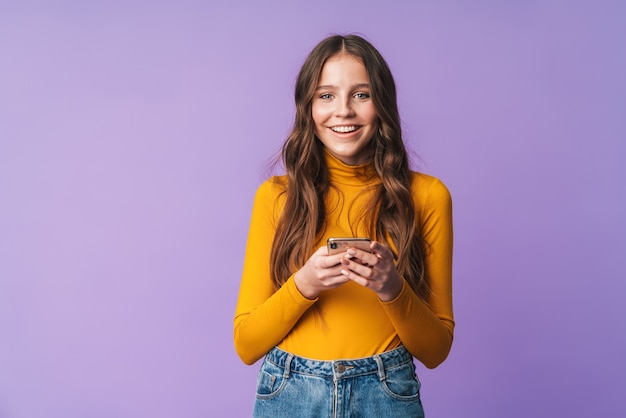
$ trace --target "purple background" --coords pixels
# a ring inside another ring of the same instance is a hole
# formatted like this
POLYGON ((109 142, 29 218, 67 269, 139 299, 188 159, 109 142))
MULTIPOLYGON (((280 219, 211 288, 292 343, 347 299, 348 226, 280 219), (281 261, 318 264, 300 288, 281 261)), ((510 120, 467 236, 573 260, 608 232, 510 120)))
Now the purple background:
POLYGON ((247 367, 235 356, 232 340, 232 324, 253 194, 263 178, 265 165, 288 133, 293 117, 292 91, 296 73, 309 50, 328 33, 363 33, 383 52, 396 78, 404 127, 416 168, 440 177, 449 186, 455 202, 455 307, 457 330, 451 357, 435 371, 419 368, 426 411, 430 417, 626 417, 623 395, 626 376, 625 190, 626 126, 626 3, 619 1, 423 1, 419 2, 343 1, 292 2, 140 1, 66 1, 0 3, 0 418, 249 417, 258 366, 247 367))

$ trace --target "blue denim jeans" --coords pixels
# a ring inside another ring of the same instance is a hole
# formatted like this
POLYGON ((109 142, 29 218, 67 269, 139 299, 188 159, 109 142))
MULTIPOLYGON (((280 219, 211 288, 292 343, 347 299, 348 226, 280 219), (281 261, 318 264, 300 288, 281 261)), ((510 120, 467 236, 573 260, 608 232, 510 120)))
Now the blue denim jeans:
POLYGON ((393 350, 367 358, 346 360, 320 361, 299 357, 278 348, 272 349, 267 355, 258 374, 256 399, 253 417, 262 418, 423 418, 424 414, 420 398, 420 383, 415 373, 415 368, 412 357, 403 346, 393 350))

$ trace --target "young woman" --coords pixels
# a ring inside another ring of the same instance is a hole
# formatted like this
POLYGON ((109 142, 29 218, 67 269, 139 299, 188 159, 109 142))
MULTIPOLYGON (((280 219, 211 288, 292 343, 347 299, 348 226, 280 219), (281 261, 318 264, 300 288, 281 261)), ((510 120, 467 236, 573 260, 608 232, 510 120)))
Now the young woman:
POLYGON ((358 36, 330 36, 315 47, 306 60, 298 76, 295 90, 296 116, 293 130, 283 145, 282 158, 286 174, 269 179, 257 190, 251 221, 238 303, 234 320, 235 349, 247 365, 265 356, 258 378, 254 417, 423 417, 413 357, 431 369, 446 359, 452 344, 454 325, 451 294, 452 246, 451 198, 445 186, 434 177, 411 171, 402 138, 393 77, 384 59, 370 43, 358 36), (325 244, 330 237, 370 237, 369 248, 350 247, 332 255, 325 244))

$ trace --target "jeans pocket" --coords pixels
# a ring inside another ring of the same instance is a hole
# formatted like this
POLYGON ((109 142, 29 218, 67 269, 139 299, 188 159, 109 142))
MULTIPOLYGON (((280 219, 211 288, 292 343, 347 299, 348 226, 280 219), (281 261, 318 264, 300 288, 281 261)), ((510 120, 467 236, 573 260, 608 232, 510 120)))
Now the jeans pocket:
POLYGON ((411 401, 419 399, 421 384, 415 373, 415 367, 413 363, 409 362, 397 367, 391 368, 386 370, 386 379, 381 381, 384 391, 394 399, 411 401))
POLYGON ((284 369, 281 367, 267 361, 264 361, 259 371, 257 379, 257 391, 256 393, 258 398, 268 398, 277 395, 285 384, 284 369))

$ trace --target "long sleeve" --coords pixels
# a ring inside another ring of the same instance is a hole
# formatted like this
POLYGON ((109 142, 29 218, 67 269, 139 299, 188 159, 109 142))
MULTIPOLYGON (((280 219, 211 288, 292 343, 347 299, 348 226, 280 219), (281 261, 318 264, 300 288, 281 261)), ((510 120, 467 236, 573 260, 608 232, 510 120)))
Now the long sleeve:
MULTIPOLYGON (((253 364, 275 346, 299 356, 321 360, 361 358, 388 351, 404 344, 414 357, 429 367, 434 367, 443 361, 449 353, 454 327, 451 290, 452 262, 452 224, 451 199, 447 189, 439 180, 424 174, 414 173, 412 188, 416 209, 426 244, 426 276, 433 295, 424 303, 406 283, 398 297, 392 301, 382 303, 375 292, 354 282, 323 291, 315 301, 304 298, 297 289, 292 276, 276 291, 270 277, 270 253, 277 223, 285 204, 285 177, 276 177, 267 181, 259 187, 254 201, 238 301, 234 319, 234 340, 236 351, 245 363, 253 364)), ((327 209, 325 226, 313 248, 324 246, 328 237, 368 236, 370 232, 365 222, 357 222, 370 198, 376 179, 369 183, 361 176, 362 170, 344 164, 330 156, 326 157, 333 186, 328 192, 325 203, 327 209)))
POLYGON ((251 364, 258 360, 285 337, 305 311, 314 304, 316 300, 309 300, 303 297, 297 289, 292 276, 276 293, 270 277, 270 252, 277 220, 282 209, 279 186, 277 182, 270 180, 260 186, 255 197, 250 225, 239 295, 234 321, 234 342, 237 353, 246 364, 251 364))
POLYGON ((427 367, 433 368, 443 362, 448 355, 452 344, 454 327, 454 321, 452 307, 452 246, 453 242, 451 197, 446 187, 439 180, 433 180, 425 194, 423 189, 420 195, 425 197, 418 205, 426 246, 426 278, 431 291, 431 296, 427 305, 417 296, 406 282, 399 296, 388 302, 381 302, 401 341, 413 355, 427 367))

